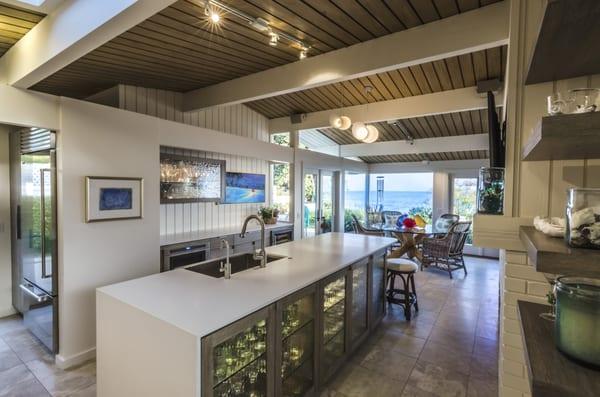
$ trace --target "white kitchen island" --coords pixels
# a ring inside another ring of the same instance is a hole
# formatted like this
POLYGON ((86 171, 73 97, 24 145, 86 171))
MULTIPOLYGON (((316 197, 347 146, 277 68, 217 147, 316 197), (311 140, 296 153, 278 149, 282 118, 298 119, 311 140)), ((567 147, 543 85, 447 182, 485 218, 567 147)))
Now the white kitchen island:
POLYGON ((224 387, 245 388, 239 395, 282 395, 292 386, 281 383, 285 372, 292 365, 282 341, 289 345, 288 336, 302 346, 312 339, 314 347, 291 350, 308 369, 300 368, 314 385, 309 390, 314 391, 347 356, 372 330, 383 315, 385 251, 395 239, 340 233, 331 233, 268 248, 266 253, 285 257, 268 264, 266 268, 255 268, 233 274, 231 279, 215 278, 183 269, 153 275, 97 289, 97 352, 98 396, 216 396, 224 387), (235 350, 235 361, 228 357, 227 368, 221 368, 223 350, 230 352, 244 343, 256 350, 235 350), (329 353, 327 342, 341 340, 334 360, 329 353), (231 375, 236 369, 258 367, 248 375, 231 375), (265 390, 248 392, 251 382, 260 383, 265 390), (334 310, 341 316, 340 324, 331 321, 334 310), (338 333, 330 339, 328 333, 331 327, 338 333), (365 332, 358 334, 364 317, 365 332), (294 331, 286 321, 298 326, 294 331), (328 359, 327 364, 321 365, 321 359, 328 359), (336 296, 342 297, 329 306, 336 296), (258 339, 251 332, 259 332, 258 339))

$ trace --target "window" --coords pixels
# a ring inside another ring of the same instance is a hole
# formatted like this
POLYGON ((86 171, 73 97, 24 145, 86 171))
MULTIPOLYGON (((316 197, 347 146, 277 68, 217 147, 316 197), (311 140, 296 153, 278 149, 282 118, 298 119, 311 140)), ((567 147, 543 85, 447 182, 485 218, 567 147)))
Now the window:
MULTIPOLYGON (((473 217, 476 212, 476 200, 477 178, 453 178, 452 191, 452 212, 460 216, 460 221, 472 221, 473 217)), ((469 235, 467 238, 467 244, 472 244, 472 229, 470 229, 469 235)))
POLYGON ((355 215, 363 223, 365 219, 366 199, 366 174, 362 173, 345 172, 345 183, 344 200, 345 212, 344 219, 345 231, 348 232, 353 231, 352 224, 352 219, 351 215, 355 215))
POLYGON ((411 216, 420 215, 427 223, 431 223, 432 219, 432 202, 433 180, 433 173, 400 173, 396 174, 370 174, 369 206, 372 210, 377 211, 384 210, 399 211, 407 214, 411 216))
POLYGON ((283 221, 289 221, 290 197, 289 184, 290 178, 289 174, 290 166, 288 163, 273 163, 271 166, 271 181, 272 185, 271 188, 272 204, 279 209, 279 219, 283 221))

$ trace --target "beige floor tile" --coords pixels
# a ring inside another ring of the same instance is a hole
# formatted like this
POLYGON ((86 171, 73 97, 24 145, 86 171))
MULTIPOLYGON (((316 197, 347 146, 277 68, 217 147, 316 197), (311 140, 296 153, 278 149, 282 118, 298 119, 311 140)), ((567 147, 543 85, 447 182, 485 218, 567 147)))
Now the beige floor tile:
POLYGON ((418 361, 415 366, 404 389, 402 396, 405 397, 463 397, 467 395, 468 379, 466 375, 429 363, 418 361))
POLYGON ((339 372, 334 380, 329 386, 329 388, 340 392, 347 397, 360 397, 371 396, 392 397, 401 395, 403 387, 403 383, 396 381, 376 372, 351 363, 349 363, 339 372))
POLYGON ((468 388, 467 397, 494 397, 498 396, 498 384, 497 380, 493 378, 483 379, 478 379, 471 377, 468 383, 468 388))
POLYGON ((52 356, 32 334, 27 329, 21 329, 19 330, 15 330, 8 332, 2 336, 4 341, 24 363, 29 361, 36 360, 50 362, 55 362, 52 356))
POLYGON ((6 343, 0 338, 0 372, 7 370, 23 363, 18 357, 6 343))
POLYGON ((424 361, 442 367, 467 375, 470 373, 470 368, 471 356, 470 352, 466 352, 459 346, 453 346, 442 344, 429 340, 426 344, 419 358, 420 361, 424 361))
POLYGON ((59 369, 54 364, 38 360, 33 360, 26 363, 30 370, 48 391, 55 397, 68 396, 80 390, 82 390, 96 383, 96 365, 93 361, 77 367, 66 370, 59 369))
POLYGON ((96 397, 97 392, 96 388, 96 384, 95 383, 90 385, 85 388, 68 395, 68 397, 96 397))
POLYGON ((403 384, 406 382, 416 362, 416 358, 402 354, 395 350, 385 349, 379 344, 372 347, 370 350, 359 363, 359 365, 381 375, 399 382, 403 384))
POLYGON ((6 333, 17 330, 24 330, 25 328, 22 322, 22 317, 18 315, 14 315, 6 317, 0 318, 0 337, 6 333))
POLYGON ((24 364, 21 364, 4 371, 0 372, 0 397, 43 397, 50 395, 27 368, 24 364))

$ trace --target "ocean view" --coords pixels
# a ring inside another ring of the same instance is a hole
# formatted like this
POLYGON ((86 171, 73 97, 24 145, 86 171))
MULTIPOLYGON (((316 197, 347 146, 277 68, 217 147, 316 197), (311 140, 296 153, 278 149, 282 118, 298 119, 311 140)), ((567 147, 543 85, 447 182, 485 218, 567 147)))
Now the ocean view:
MULTIPOLYGON (((396 210, 405 212, 414 207, 425 205, 432 206, 432 192, 428 191, 385 191, 383 198, 383 210, 396 210)), ((345 198, 345 207, 349 209, 360 209, 364 208, 364 192, 358 191, 347 191, 345 198)), ((369 205, 374 206, 376 203, 377 191, 371 191, 369 197, 369 205)))

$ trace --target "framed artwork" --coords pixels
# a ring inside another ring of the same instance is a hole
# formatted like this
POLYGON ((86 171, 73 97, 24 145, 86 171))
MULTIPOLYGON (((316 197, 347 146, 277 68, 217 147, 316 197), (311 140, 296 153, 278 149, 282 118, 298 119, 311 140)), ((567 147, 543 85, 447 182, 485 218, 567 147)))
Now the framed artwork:
POLYGON ((225 170, 226 162, 222 160, 203 158, 191 157, 173 154, 161 153, 160 164, 161 171, 160 182, 160 203, 214 202, 219 203, 223 201, 225 186, 225 170))
POLYGON ((86 215, 85 219, 87 223, 92 222, 129 219, 140 219, 143 215, 143 178, 86 176, 86 215))
POLYGON ((228 172, 226 174, 226 185, 225 202, 229 204, 242 203, 265 203, 265 190, 266 176, 263 174, 228 172))

